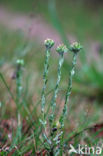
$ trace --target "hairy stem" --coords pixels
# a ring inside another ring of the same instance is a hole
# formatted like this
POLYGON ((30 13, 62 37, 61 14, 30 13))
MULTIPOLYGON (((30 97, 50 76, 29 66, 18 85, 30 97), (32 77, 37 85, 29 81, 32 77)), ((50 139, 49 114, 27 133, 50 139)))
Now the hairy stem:
POLYGON ((60 82, 61 78, 61 68, 63 64, 64 60, 63 54, 60 54, 60 57, 58 67, 57 79, 56 86, 55 87, 53 96, 51 102, 52 113, 50 117, 50 123, 51 125, 54 119, 54 115, 56 106, 56 100, 58 92, 60 82))
POLYGON ((16 92, 17 96, 16 96, 17 110, 18 125, 17 131, 17 135, 16 133, 17 140, 20 139, 21 139, 21 127, 22 129, 21 117, 20 113, 21 105, 22 89, 22 69, 20 68, 22 68, 20 64, 17 65, 16 78, 16 92))
POLYGON ((46 96, 45 94, 47 93, 45 93, 47 82, 48 71, 49 65, 49 60, 50 54, 50 50, 48 47, 46 51, 46 56, 44 65, 44 69, 43 80, 44 84, 43 85, 42 91, 41 104, 41 109, 43 117, 43 122, 41 123, 45 122, 45 111, 43 110, 45 110, 46 96))
POLYGON ((64 125, 64 120, 67 114, 67 107, 71 93, 72 89, 72 79, 75 73, 75 67, 77 59, 77 53, 74 53, 73 57, 72 66, 69 77, 69 81, 67 91, 66 93, 64 106, 61 117, 60 118, 61 127, 65 126, 64 125))
MULTIPOLYGON (((71 72, 70 70, 69 79, 68 86, 65 98, 65 100, 64 106, 59 122, 60 120, 61 128, 65 127, 64 126, 64 119, 66 118, 67 112, 67 107, 71 93, 72 89, 72 80, 73 76, 75 73, 75 67, 77 59, 77 53, 74 53, 73 58, 71 72)), ((63 132, 60 143, 60 155, 62 156, 62 151, 63 153, 62 149, 63 151, 62 145, 63 147, 63 138, 64 132, 63 132)))

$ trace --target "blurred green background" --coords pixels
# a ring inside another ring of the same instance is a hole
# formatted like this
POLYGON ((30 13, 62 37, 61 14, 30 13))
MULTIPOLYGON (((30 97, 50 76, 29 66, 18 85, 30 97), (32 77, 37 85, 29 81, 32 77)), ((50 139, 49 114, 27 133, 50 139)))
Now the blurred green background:
MULTIPOLYGON (((103 43, 103 2, 99 0, 77 0, 79 1, 71 0, 44 0, 46 1, 38 0, 9 0, 1 0, 0 3, 0 70, 4 76, 11 91, 14 91, 15 82, 11 79, 12 75, 15 71, 15 63, 17 58, 23 58, 25 62, 24 77, 24 95, 26 99, 31 105, 35 106, 35 101, 39 98, 41 93, 42 79, 43 68, 44 58, 44 53, 45 49, 43 43, 45 38, 52 38, 56 41, 55 48, 58 43, 65 43, 69 48, 69 44, 74 41, 79 41, 83 45, 83 49, 80 54, 78 58, 78 64, 76 70, 76 74, 73 81, 73 91, 70 103, 70 107, 69 110, 71 115, 69 118, 75 123, 83 123, 87 116, 89 120, 89 124, 87 121, 87 125, 92 123, 102 122, 102 118, 103 88, 103 43)), ((50 61, 50 67, 48 87, 48 91, 54 87, 57 75, 57 66, 58 56, 54 50, 52 57, 50 61)), ((69 70, 71 66, 71 59, 72 55, 70 53, 66 55, 65 60, 63 67, 62 74, 61 89, 60 95, 64 96, 65 90, 67 86, 68 76, 69 70)), ((7 97, 10 97, 1 79, 0 82, 0 100, 3 101, 8 102, 7 97)), ((57 98, 59 102, 63 102, 61 96, 57 98)), ((27 107, 31 107, 30 105, 27 107)))

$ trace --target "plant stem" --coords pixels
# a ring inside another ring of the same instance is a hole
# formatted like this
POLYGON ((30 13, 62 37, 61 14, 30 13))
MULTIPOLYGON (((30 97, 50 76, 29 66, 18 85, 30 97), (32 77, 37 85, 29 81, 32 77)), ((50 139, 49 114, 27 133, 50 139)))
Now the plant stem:
POLYGON ((61 78, 61 68, 63 64, 64 60, 64 58, 63 54, 60 54, 60 57, 58 67, 57 79, 56 86, 55 87, 53 96, 51 102, 52 113, 50 117, 50 125, 51 125, 54 119, 54 115, 56 106, 56 100, 58 92, 60 82, 61 78))
POLYGON ((16 92, 17 96, 16 96, 17 110, 17 114, 18 124, 16 138, 17 136, 17 142, 19 138, 20 140, 21 138, 21 131, 22 127, 21 118, 20 112, 21 104, 22 90, 22 69, 20 68, 22 68, 20 64, 17 64, 16 79, 16 92))
POLYGON ((61 117, 60 118, 61 127, 64 127, 64 120, 67 114, 67 104, 68 104, 72 89, 72 79, 75 73, 75 67, 77 60, 77 53, 74 53, 73 57, 72 66, 69 77, 69 81, 67 91, 66 93, 64 106, 61 117))
MULTIPOLYGON (((64 107, 59 121, 61 125, 61 129, 62 128, 64 127, 64 120, 67 114, 67 104, 68 104, 72 89, 72 80, 73 76, 75 73, 75 67, 77 59, 77 53, 74 53, 73 57, 72 66, 69 76, 69 79, 68 86, 66 94, 65 99, 64 107)), ((61 137, 60 146, 60 156, 62 156, 63 148, 62 149, 63 143, 64 131, 63 129, 63 133, 61 137)))
POLYGON ((45 113, 44 108, 45 110, 46 97, 45 93, 47 82, 48 71, 49 65, 50 49, 48 47, 46 50, 46 56, 44 65, 44 69, 43 80, 44 82, 42 90, 41 104, 41 109, 43 117, 43 121, 45 124, 45 113))

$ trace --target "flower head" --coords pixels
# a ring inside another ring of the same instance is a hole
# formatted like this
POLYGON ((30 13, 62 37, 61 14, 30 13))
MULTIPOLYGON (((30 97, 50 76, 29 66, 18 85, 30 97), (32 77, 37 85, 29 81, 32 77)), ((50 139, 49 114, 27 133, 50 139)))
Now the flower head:
POLYGON ((79 44, 81 43, 75 42, 72 44, 71 43, 70 50, 75 53, 79 52, 82 48, 83 47, 79 44))
POLYGON ((47 39, 44 41, 44 45, 47 46, 45 47, 51 49, 53 47, 55 43, 52 39, 47 39))
POLYGON ((63 54, 67 52, 68 51, 68 47, 67 49, 66 45, 63 44, 59 45, 56 49, 56 50, 59 54, 63 54))
POLYGON ((24 64, 24 60, 20 59, 19 58, 16 62, 18 65, 23 66, 24 64))

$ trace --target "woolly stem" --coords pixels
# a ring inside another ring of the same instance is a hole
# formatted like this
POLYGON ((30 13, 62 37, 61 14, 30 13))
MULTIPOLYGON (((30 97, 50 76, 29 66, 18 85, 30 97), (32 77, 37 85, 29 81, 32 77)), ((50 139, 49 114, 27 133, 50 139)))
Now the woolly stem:
POLYGON ((17 64, 16 79, 16 91, 17 97, 16 95, 17 109, 17 114, 18 124, 16 136, 17 138, 17 142, 19 138, 20 140, 21 138, 21 131, 22 127, 21 118, 20 112, 21 104, 22 90, 22 68, 21 70, 22 66, 21 64, 17 64))
POLYGON ((56 106, 56 100, 58 92, 60 82, 61 78, 61 68, 63 64, 64 60, 63 54, 60 54, 59 62, 58 67, 57 79, 56 86, 55 87, 53 96, 51 102, 52 113, 50 117, 50 123, 51 125, 54 119, 54 115, 56 106))
POLYGON ((75 73, 75 67, 77 60, 77 53, 74 53, 73 58, 71 71, 70 72, 68 85, 67 92, 66 93, 64 106, 61 117, 60 118, 61 127, 65 126, 64 125, 64 120, 67 114, 67 104, 68 104, 72 89, 72 79, 75 73))
MULTIPOLYGON (((42 90, 41 103, 41 111, 43 116, 43 120, 45 123, 45 114, 44 109, 45 111, 45 106, 46 100, 45 93, 47 82, 48 71, 49 65, 50 49, 48 47, 46 50, 46 55, 45 59, 44 68, 43 81, 44 82, 42 90)), ((43 125, 43 122, 42 123, 43 125)))
POLYGON ((22 66, 18 65, 16 75, 16 91, 17 95, 16 100, 18 104, 19 107, 20 105, 20 101, 22 93, 22 86, 21 81, 22 77, 21 76, 22 72, 21 71, 21 67, 22 66))

